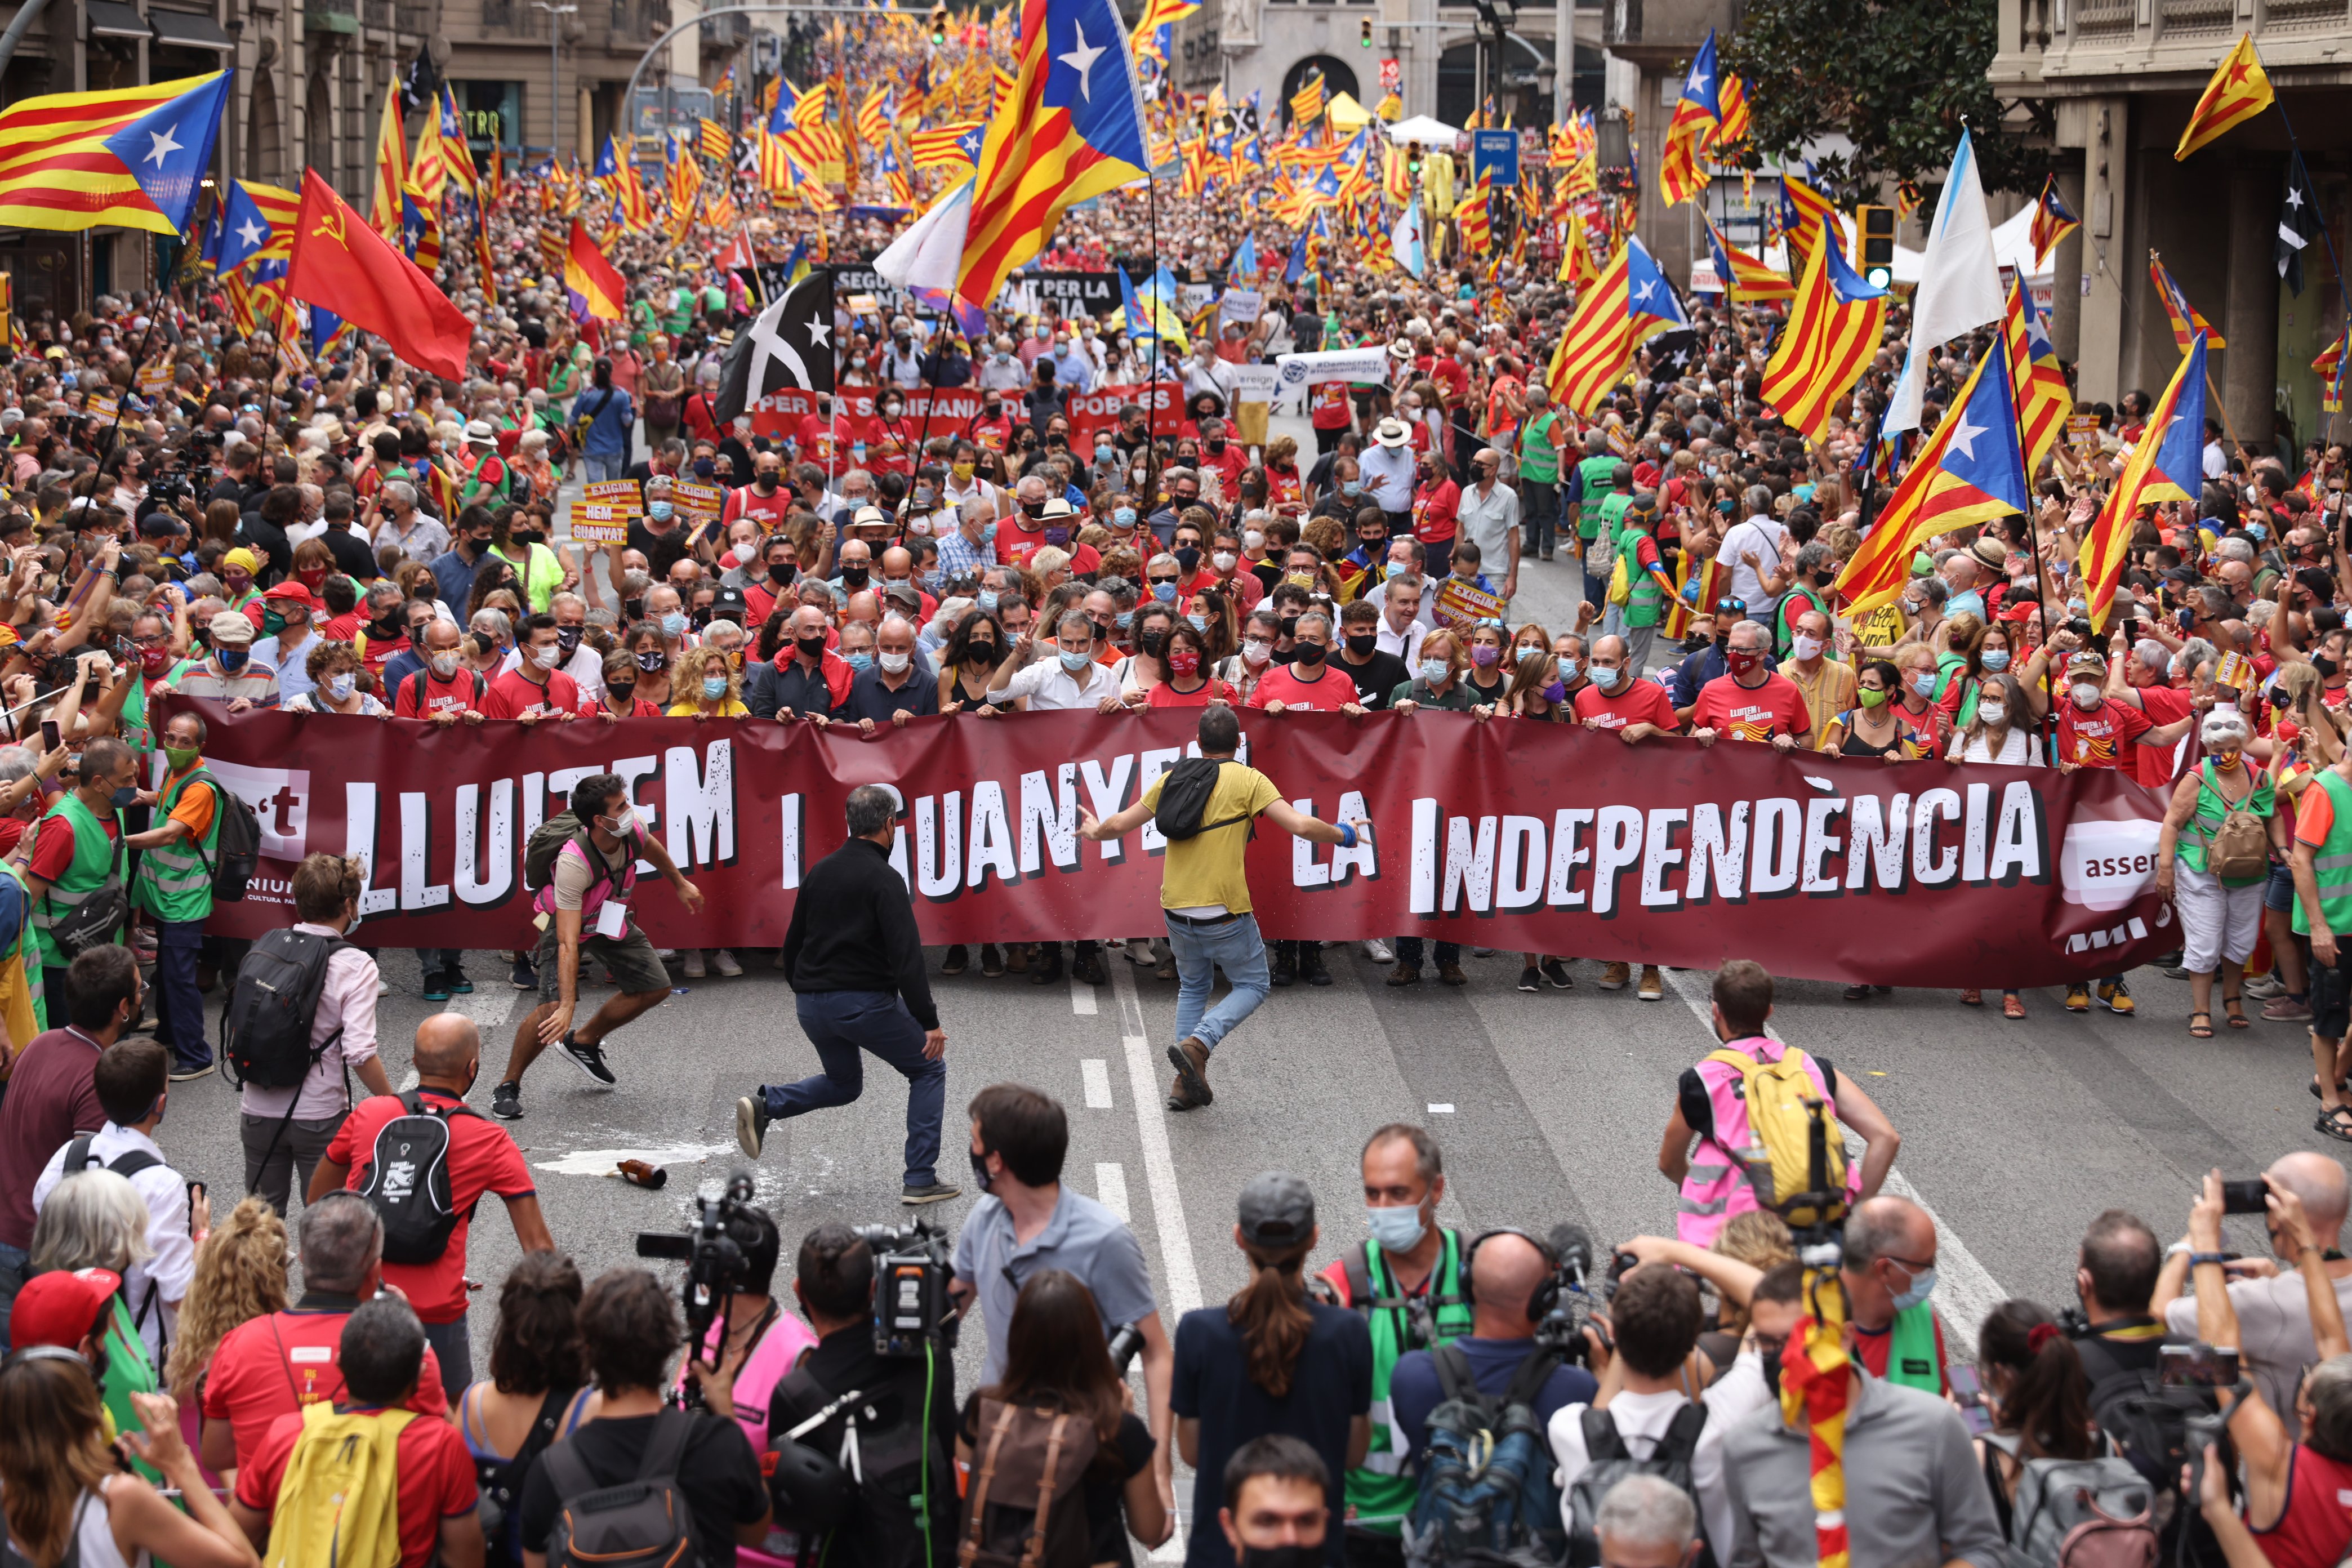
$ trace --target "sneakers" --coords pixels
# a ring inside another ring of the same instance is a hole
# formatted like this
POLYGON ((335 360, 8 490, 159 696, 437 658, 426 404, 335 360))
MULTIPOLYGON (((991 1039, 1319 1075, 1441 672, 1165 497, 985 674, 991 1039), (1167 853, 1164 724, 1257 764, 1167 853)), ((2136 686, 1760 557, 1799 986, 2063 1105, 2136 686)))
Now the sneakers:
POLYGON ((567 1032, 560 1043, 560 1048, 593 1079, 601 1085, 611 1087, 616 1083, 616 1078, 605 1062, 600 1044, 579 1042, 573 1033, 567 1032))
POLYGON ((1078 979, 1088 984, 1098 986, 1106 984, 1108 977, 1099 948, 1094 948, 1074 958, 1073 972, 1078 979))
POLYGON ((1402 987, 1420 984, 1422 977, 1419 964, 1399 962, 1387 978, 1386 984, 1392 987, 1402 987))
POLYGON ((956 1185, 936 1182, 921 1186, 910 1184, 902 1187, 901 1205, 912 1206, 929 1205, 950 1200, 960 1195, 960 1189, 956 1185))
POLYGON ((446 975, 436 974, 426 977, 423 985, 422 998, 429 1003, 437 1003, 449 1001, 453 989, 446 975))
POLYGON ((1378 938, 1362 940, 1361 949, 1365 956, 1374 963, 1385 965, 1395 963, 1394 953, 1389 944, 1378 938))
POLYGON ((2091 1005, 2089 986, 2078 983, 2067 986, 2063 1005, 2071 1013, 2088 1013, 2091 1005))
POLYGON ((1523 969, 1517 984, 1517 990, 1527 993, 1540 992, 1542 981, 1541 972, 1536 967, 1530 966, 1523 969))
POLYGON ((989 943, 982 946, 980 955, 982 972, 984 977, 1001 977, 1006 971, 1006 961, 1003 950, 996 944, 989 943))
POLYGON ((1658 1001, 1664 998, 1664 984, 1661 971, 1656 965, 1646 965, 1642 970, 1637 989, 1637 998, 1645 1001, 1658 1001))
POLYGON ((1318 943, 1310 947, 1302 947, 1299 968, 1300 976, 1311 985, 1327 988, 1334 983, 1325 964, 1321 947, 1318 943))
POLYGON ((520 1120, 524 1113, 520 1102, 520 1083, 509 1081, 500 1083, 494 1087, 491 1106, 492 1114, 499 1119, 510 1121, 520 1120))
POLYGON ((514 958, 510 972, 510 984, 518 991, 537 991, 540 987, 539 977, 530 954, 519 952, 514 958))
POLYGON ((382 997, 389 996, 392 993, 388 981, 383 978, 380 973, 377 987, 377 996, 382 997))
POLYGON ((710 964, 721 977, 740 977, 743 973, 743 969, 729 949, 713 950, 710 964))
POLYGON ((216 1070, 216 1062, 210 1058, 198 1065, 185 1065, 174 1061, 168 1073, 169 1080, 175 1083, 194 1080, 210 1075, 216 1070))
POLYGON ((771 1120, 762 1089, 739 1099, 736 1110, 736 1127, 739 1144, 747 1157, 755 1160, 761 1158, 765 1132, 771 1120))
POLYGON ((1605 964, 1603 974, 1597 984, 1601 990, 1612 992, 1623 990, 1631 981, 1632 975, 1631 964, 1624 962, 1611 962, 1605 964))
POLYGON ((2260 1016, 2267 1021, 2298 1022, 2310 1020, 2313 1015, 2306 996, 2299 996, 2290 993, 2284 993, 2265 1003, 2260 1016))
POLYGON ((1213 1093, 1208 1082, 1207 1073, 1211 1051, 1197 1037, 1188 1036, 1168 1048, 1168 1056, 1176 1071, 1176 1080, 1170 1098, 1170 1109, 1179 1110, 1207 1107, 1213 1102, 1213 1093))
POLYGON ((1124 956, 1132 963, 1142 966, 1152 966, 1156 962, 1153 938, 1129 939, 1123 947, 1124 956))
POLYGON ((2245 996, 2266 1000, 2283 995, 2285 992, 2284 984, 2274 972, 2246 980, 2242 988, 2245 996))
POLYGON ((940 972, 943 977, 962 974, 969 966, 969 950, 965 944, 959 943, 950 946, 946 953, 940 972))
POLYGON ((1450 986, 1461 986, 1466 984, 1466 975, 1457 963, 1440 963, 1438 973, 1441 983, 1450 986))
POLYGON ((1296 960, 1288 947, 1278 946, 1271 957, 1269 971, 1270 985, 1279 988, 1286 988, 1294 984, 1297 977, 1296 960))
POLYGON ((1574 982, 1560 959, 1547 957, 1538 966, 1542 975, 1554 988, 1565 990, 1574 989, 1574 982))
POLYGON ((704 952, 698 949, 686 950, 683 963, 683 974, 688 979, 698 980, 707 977, 707 968, 704 952))
POLYGON ((2125 983, 2118 979, 2101 983, 2097 988, 2097 999, 2109 1012, 2122 1016, 2132 1016, 2136 1011, 2136 1005, 2125 983))
POLYGON ((454 967, 445 972, 443 976, 450 992, 455 994, 472 994, 475 990, 474 983, 467 976, 461 967, 454 967))

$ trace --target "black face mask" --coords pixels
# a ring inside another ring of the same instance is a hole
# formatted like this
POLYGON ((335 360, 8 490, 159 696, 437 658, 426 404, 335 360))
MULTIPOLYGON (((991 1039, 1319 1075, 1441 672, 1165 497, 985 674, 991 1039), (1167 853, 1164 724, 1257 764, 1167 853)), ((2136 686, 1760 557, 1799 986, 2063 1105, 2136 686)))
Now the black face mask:
POLYGON ((610 705, 615 710, 627 709, 634 701, 635 683, 617 683, 607 679, 606 689, 610 705))
POLYGON ((543 531, 536 530, 515 531, 510 537, 517 542, 527 547, 544 543, 545 538, 543 531))
POLYGON ((1783 1352, 1776 1350, 1760 1357, 1766 1380, 1777 1401, 1780 1387, 1783 1352))
POLYGON ((1346 639, 1348 651, 1360 658, 1370 656, 1377 650, 1377 633, 1349 634, 1346 639))
POLYGON ((1031 520, 1041 519, 1044 515, 1047 501, 1032 502, 1020 502, 1022 512, 1031 520))
POLYGON ((1200 550, 1192 546, 1181 546, 1172 552, 1181 571, 1189 576, 1196 570, 1200 558, 1200 550))
POLYGON ((1322 646, 1301 643, 1295 649, 1296 662, 1311 668, 1320 664, 1328 655, 1328 649, 1322 646))
POLYGON ((863 589, 870 578, 870 568, 864 566, 844 566, 841 574, 844 586, 852 590, 863 589))
POLYGON ((968 1152, 977 1189, 985 1194, 990 1189, 992 1178, 989 1171, 986 1155, 980 1153, 968 1152))
POLYGON ((1142 634, 1137 644, 1139 651, 1157 658, 1166 643, 1166 632, 1155 630, 1142 634))
POLYGON ((582 640, 584 628, 576 626, 559 626, 557 631, 559 647, 567 658, 576 651, 582 640))
POLYGON ((646 604, 643 597, 625 600, 624 608, 625 618, 632 623, 644 618, 646 604))
POLYGON ((1238 1559, 1240 1568, 1314 1568, 1326 1558, 1326 1549, 1319 1545, 1311 1547, 1293 1544, 1276 1547, 1243 1547, 1238 1559))
POLYGON ((1685 637, 1680 647, 1686 653, 1696 653, 1710 646, 1710 639, 1705 636, 1695 634, 1685 637))
POLYGON ((1296 616, 1282 616, 1278 623, 1280 635, 1286 638, 1295 637, 1299 617, 1296 616))
POLYGON ((2332 678, 2337 672, 2338 665, 2336 660, 2323 653, 2315 653, 2311 656, 2311 662, 2314 668, 2325 679, 2332 678))
POLYGON ((801 655, 813 660, 820 659, 825 649, 825 638, 821 635, 815 637, 796 638, 795 647, 801 655))
POLYGON ((754 487, 763 495, 772 493, 778 488, 779 477, 772 473, 762 472, 755 476, 754 487))
POLYGON ((797 573, 796 564, 787 562, 771 563, 767 569, 767 574, 771 582, 780 586, 788 585, 793 582, 797 573))
POLYGON ((638 652, 635 657, 637 667, 640 670, 649 674, 661 672, 667 666, 667 656, 659 650, 638 652))
POLYGON ((995 644, 992 640, 970 642, 967 646, 967 660, 992 665, 995 659, 995 644))

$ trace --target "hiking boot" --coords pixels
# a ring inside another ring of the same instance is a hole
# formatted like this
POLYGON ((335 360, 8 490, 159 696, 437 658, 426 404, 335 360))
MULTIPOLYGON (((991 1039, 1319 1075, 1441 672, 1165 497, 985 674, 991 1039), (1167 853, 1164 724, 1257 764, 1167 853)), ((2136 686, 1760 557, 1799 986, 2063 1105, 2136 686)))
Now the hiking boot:
POLYGON ((1637 988, 1637 998, 1645 1001, 1662 1001, 1664 994, 1664 985, 1662 973, 1656 965, 1646 965, 1642 968, 1637 988))
POLYGON ((2097 989, 2097 999, 2109 1012, 2122 1016, 2130 1016, 2136 1013, 2136 1005, 2125 983, 2119 979, 2101 983, 2097 989))
POLYGON ((1523 969, 1517 984, 1517 990, 1527 993, 1536 993, 1541 991, 1542 974, 1537 967, 1529 966, 1523 969))
POLYGON ((1099 949, 1092 949, 1075 958, 1073 969, 1076 978, 1090 985, 1099 986, 1107 984, 1108 975, 1099 949))
POLYGON ((422 998, 429 1003, 441 1003, 448 1001, 452 994, 450 984, 445 975, 434 974, 425 978, 422 992, 422 998))
POLYGON ((1555 958, 1544 958, 1538 966, 1542 975, 1554 988, 1565 990, 1574 989, 1574 983, 1561 960, 1555 958))
POLYGON ((1006 962, 1003 949, 993 943, 982 944, 980 954, 981 970, 984 977, 1000 977, 1005 973, 1006 962))
POLYGON ((616 1083, 616 1078, 605 1062, 600 1043, 579 1042, 573 1033, 567 1032, 560 1043, 560 1049, 593 1079, 601 1085, 610 1087, 616 1083))
POLYGON ((510 1121, 522 1119, 524 1113, 520 1101, 520 1084, 509 1080, 494 1087, 491 1108, 492 1114, 499 1119, 510 1121))
POLYGON ((772 1119, 766 1104, 764 1088, 738 1100, 736 1114, 736 1125, 739 1145, 749 1158, 758 1160, 761 1154, 765 1131, 772 1119))
POLYGON ((1438 976, 1443 984, 1452 986, 1461 986, 1466 984, 1467 976, 1456 963, 1439 964, 1438 976))
POLYGON ((2067 986, 2063 1005, 2070 1013, 2088 1013, 2091 1004, 2089 987, 2085 984, 2078 983, 2067 986))
POLYGON ((1601 990, 1612 992, 1623 990, 1631 981, 1632 972, 1630 963, 1623 962, 1610 962, 1605 965, 1603 974, 1597 984, 1601 990))
POLYGON ((1035 944, 1015 943, 1007 947, 1005 953, 1005 969, 1011 973, 1024 973, 1028 966, 1031 948, 1035 944))
POLYGON ((1293 985, 1297 976, 1296 959, 1291 950, 1286 946, 1278 946, 1271 957, 1269 973, 1270 985, 1282 989, 1293 985))
POLYGON ((1402 987, 1421 984, 1421 967, 1416 963, 1399 962, 1387 978, 1386 984, 1392 987, 1402 987))
POLYGON ((1321 945, 1318 943, 1311 946, 1302 946, 1299 968, 1301 977, 1313 986, 1329 986, 1334 981, 1326 968, 1321 945))
POLYGON ((1056 983, 1065 976, 1060 943, 1044 943, 1036 961, 1029 969, 1029 980, 1032 984, 1042 985, 1056 983))
POLYGON ((1176 1071, 1176 1087, 1171 1097, 1171 1109, 1189 1109, 1207 1107, 1213 1102, 1213 1092, 1209 1084, 1207 1075, 1211 1051, 1197 1037, 1188 1036, 1168 1048, 1168 1056, 1176 1071))
POLYGON ((950 1200, 960 1195, 960 1189, 957 1185, 936 1182, 919 1186, 910 1184, 902 1187, 901 1205, 912 1206, 924 1205, 950 1200))
POLYGON ((475 990, 474 983, 467 977, 461 967, 453 967, 445 972, 443 978, 446 983, 448 990, 454 994, 472 994, 475 990))
POLYGON ((969 951, 965 944, 959 943, 950 946, 946 953, 940 972, 942 977, 962 974, 969 966, 969 951))

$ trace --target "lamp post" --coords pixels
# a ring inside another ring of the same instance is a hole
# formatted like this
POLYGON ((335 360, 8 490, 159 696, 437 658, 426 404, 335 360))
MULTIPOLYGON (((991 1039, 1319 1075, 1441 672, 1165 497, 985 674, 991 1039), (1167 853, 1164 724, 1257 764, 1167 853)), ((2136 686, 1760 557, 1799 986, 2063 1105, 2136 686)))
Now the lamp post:
POLYGON ((531 0, 534 7, 548 13, 550 17, 551 72, 551 161, 561 159, 560 40, 561 17, 576 14, 579 8, 576 4, 551 4, 549 0, 531 0))

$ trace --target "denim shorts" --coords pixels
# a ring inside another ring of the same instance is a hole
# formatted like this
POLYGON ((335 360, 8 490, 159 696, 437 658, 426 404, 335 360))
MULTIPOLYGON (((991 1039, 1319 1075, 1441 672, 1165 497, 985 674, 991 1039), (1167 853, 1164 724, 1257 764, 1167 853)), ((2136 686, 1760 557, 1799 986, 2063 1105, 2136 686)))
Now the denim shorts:
POLYGON ((2284 912, 2291 910, 2294 904, 2294 889, 2291 864, 2273 862, 2270 867, 2263 896, 2264 909, 2284 912))

